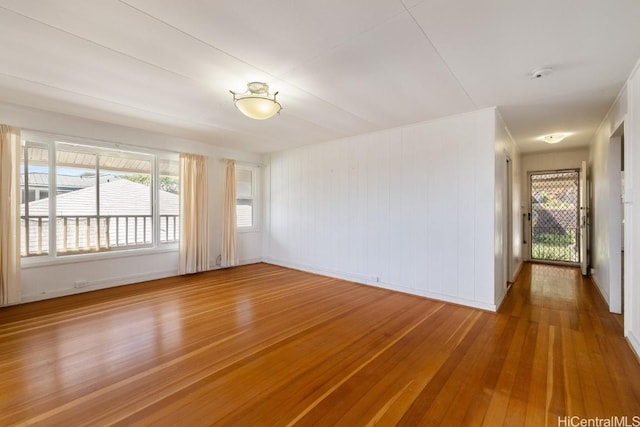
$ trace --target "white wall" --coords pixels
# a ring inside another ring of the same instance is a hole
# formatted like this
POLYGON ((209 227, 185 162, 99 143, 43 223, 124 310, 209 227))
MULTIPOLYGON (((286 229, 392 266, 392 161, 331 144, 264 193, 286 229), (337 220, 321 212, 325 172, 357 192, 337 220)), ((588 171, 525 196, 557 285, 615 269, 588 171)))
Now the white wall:
MULTIPOLYGON (((521 205, 521 213, 529 213, 531 208, 531 203, 528 174, 531 172, 570 169, 580 169, 582 162, 589 160, 589 148, 577 149, 550 152, 528 153, 522 155, 521 163, 521 192, 522 196, 521 205)), ((530 226, 530 222, 527 218, 524 229, 525 236, 521 252, 524 260, 530 260, 530 239, 531 233, 530 226)), ((541 144, 547 144, 542 141, 541 144)))
POLYGON ((620 172, 619 157, 619 146, 612 144, 612 137, 624 120, 627 109, 626 89, 621 94, 602 122, 596 133, 592 142, 589 160, 592 188, 591 225, 592 234, 591 263, 593 271, 592 277, 603 296, 614 312, 621 312, 620 299, 621 270, 620 261, 621 238, 619 230, 620 224, 620 193, 619 186, 611 184, 619 181, 620 172))
MULTIPOLYGON (((221 251, 223 190, 224 186, 224 163, 219 159, 232 158, 247 162, 264 163, 263 156, 255 153, 239 152, 196 141, 186 140, 165 135, 49 112, 0 103, 0 122, 26 129, 48 133, 107 141, 176 152, 189 152, 209 156, 211 267, 215 266, 216 257, 221 251)), ((144 250, 93 255, 89 257, 76 257, 45 265, 22 266, 22 289, 23 301, 42 299, 63 295, 173 275, 177 275, 177 249, 154 254, 144 250), (75 290, 74 285, 77 280, 87 281, 89 286, 75 290)), ((250 233, 238 233, 239 252, 242 263, 260 261, 262 257, 262 230, 250 233)))
POLYGON ((495 299, 498 307, 507 293, 507 282, 513 282, 519 272, 522 265, 522 256, 521 251, 522 231, 521 187, 520 180, 521 156, 518 148, 510 134, 500 114, 498 112, 495 117, 495 234, 494 255, 495 277, 495 299), (507 248, 508 243, 509 223, 508 219, 509 211, 507 204, 509 200, 507 180, 507 157, 511 162, 511 231, 511 252, 507 248), (510 253, 511 259, 509 263, 508 257, 510 253))
POLYGON ((439 120, 271 154, 270 170, 270 210, 265 220, 271 235, 265 245, 265 260, 273 263, 321 273, 392 289, 493 310, 496 306, 494 259, 496 127, 496 114, 493 108, 439 120))
POLYGON ((640 250, 640 224, 638 203, 640 203, 640 60, 627 83, 628 108, 625 123, 625 192, 624 196, 625 208, 625 291, 624 317, 625 334, 634 348, 637 354, 640 354, 640 250))
POLYGON ((637 354, 640 354, 640 261, 638 257, 638 242, 640 242, 640 222, 637 217, 637 205, 640 198, 640 131, 640 61, 639 61, 618 98, 603 121, 594 138, 590 155, 590 163, 593 174, 593 199, 592 212, 594 220, 592 224, 593 240, 596 244, 593 249, 594 280, 614 311, 618 309, 620 304, 620 248, 623 240, 620 234, 620 209, 619 204, 620 190, 617 182, 620 166, 617 162, 618 141, 617 136, 620 130, 624 130, 624 163, 625 187, 622 195, 625 222, 624 233, 624 333, 637 354))

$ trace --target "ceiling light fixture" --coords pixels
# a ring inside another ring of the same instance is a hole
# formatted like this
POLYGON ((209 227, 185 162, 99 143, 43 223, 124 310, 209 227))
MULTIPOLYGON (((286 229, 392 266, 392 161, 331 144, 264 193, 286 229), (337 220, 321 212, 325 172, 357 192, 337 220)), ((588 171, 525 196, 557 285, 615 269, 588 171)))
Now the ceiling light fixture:
POLYGON ((279 92, 273 94, 269 94, 269 87, 266 83, 258 82, 251 82, 247 84, 247 91, 241 94, 231 91, 235 105, 245 116, 258 120, 263 120, 271 117, 280 112, 282 105, 276 101, 276 96, 279 92))
POLYGON ((539 138, 538 139, 548 143, 551 144, 559 143, 560 142, 567 137, 571 135, 570 133, 554 133, 556 134, 551 134, 545 135, 539 138))

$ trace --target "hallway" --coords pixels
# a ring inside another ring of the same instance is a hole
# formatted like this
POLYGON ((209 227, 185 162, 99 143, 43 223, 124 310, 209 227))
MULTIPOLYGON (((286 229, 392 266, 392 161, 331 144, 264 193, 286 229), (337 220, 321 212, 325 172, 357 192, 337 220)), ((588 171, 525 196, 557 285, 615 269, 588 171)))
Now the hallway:
MULTIPOLYGON (((605 303, 590 279, 582 277, 578 268, 538 264, 525 264, 521 273, 500 310, 500 314, 510 316, 517 327, 497 388, 506 387, 505 393, 512 387, 506 418, 516 420, 526 414, 527 421, 540 408, 546 408, 550 416, 547 424, 556 425, 556 416, 578 416, 584 418, 606 417, 627 415, 630 424, 633 416, 640 416, 640 364, 623 337, 622 316, 610 313, 605 303)), ((533 425, 545 425, 540 412, 533 425)))

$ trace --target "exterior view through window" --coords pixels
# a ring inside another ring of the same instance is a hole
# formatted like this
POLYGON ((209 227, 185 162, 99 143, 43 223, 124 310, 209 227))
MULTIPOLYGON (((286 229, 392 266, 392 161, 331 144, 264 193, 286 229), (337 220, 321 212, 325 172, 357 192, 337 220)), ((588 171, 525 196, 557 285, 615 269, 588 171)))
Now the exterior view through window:
POLYGON ((86 142, 78 143, 62 142, 40 135, 26 135, 23 144, 21 168, 21 253, 23 257, 36 256, 64 256, 76 254, 149 247, 176 242, 179 238, 179 206, 178 163, 177 156, 171 154, 138 152, 96 145, 86 142))
POLYGON ((238 165, 236 169, 236 205, 237 227, 243 229, 249 229, 254 227, 255 195, 255 191, 256 169, 252 167, 242 165, 238 165))

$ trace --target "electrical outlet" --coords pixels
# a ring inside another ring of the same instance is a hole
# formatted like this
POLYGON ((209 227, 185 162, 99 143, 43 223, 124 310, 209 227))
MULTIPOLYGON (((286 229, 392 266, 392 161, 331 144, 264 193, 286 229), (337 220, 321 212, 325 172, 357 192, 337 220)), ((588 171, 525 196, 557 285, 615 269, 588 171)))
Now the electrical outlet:
POLYGON ((89 284, 87 280, 76 280, 74 283, 74 287, 77 288, 85 287, 89 286, 89 284))

